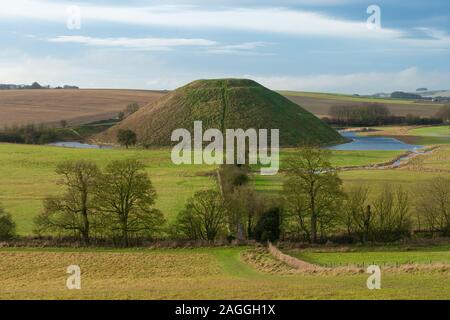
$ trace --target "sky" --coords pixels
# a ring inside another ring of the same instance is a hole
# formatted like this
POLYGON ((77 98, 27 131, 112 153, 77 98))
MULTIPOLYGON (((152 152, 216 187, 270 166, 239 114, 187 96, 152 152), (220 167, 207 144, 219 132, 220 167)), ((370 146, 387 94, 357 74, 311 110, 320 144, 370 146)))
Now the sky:
POLYGON ((397 91, 414 91, 421 86, 430 89, 450 89, 450 4, 448 0, 377 0, 281 0, 277 1, 255 0, 166 0, 130 1, 108 0, 86 1, 18 0, 0 0, 0 83, 30 84, 34 81, 55 86, 67 84, 90 88, 173 89, 196 79, 234 77, 253 79, 272 89, 283 90, 368 94, 397 91))

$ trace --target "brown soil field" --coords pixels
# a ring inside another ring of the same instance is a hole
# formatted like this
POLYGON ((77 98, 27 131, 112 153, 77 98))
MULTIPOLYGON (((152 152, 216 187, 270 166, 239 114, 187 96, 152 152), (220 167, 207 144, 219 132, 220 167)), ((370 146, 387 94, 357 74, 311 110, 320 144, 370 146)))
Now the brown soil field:
POLYGON ((0 128, 5 126, 45 123, 50 124, 65 120, 72 124, 78 124, 108 119, 116 116, 118 112, 124 110, 129 103, 135 102, 142 106, 162 96, 166 93, 162 91, 132 90, 92 89, 69 90, 43 89, 45 90, 0 90, 0 128))
MULTIPOLYGON (((286 97, 295 103, 299 104, 305 109, 319 117, 323 117, 328 116, 330 107, 334 105, 346 105, 351 106, 356 105, 360 105, 365 102, 337 99, 291 95, 285 94, 286 97)), ((411 114, 417 116, 430 117, 435 116, 442 104, 434 103, 417 103, 413 102, 409 103, 393 103, 382 101, 379 102, 387 106, 392 113, 397 116, 406 116, 407 114, 411 114)))

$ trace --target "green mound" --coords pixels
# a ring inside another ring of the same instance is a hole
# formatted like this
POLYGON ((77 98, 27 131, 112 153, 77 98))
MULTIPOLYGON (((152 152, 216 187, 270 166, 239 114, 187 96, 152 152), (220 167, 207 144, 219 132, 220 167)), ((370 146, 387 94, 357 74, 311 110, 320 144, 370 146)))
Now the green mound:
POLYGON ((203 129, 216 128, 221 130, 230 129, 280 129, 280 146, 294 146, 305 142, 326 145, 338 143, 345 141, 336 131, 310 113, 281 95, 266 88, 254 81, 245 79, 216 79, 212 80, 197 80, 169 93, 158 100, 142 108, 137 112, 117 125, 111 128, 101 136, 102 141, 115 142, 119 129, 129 129, 136 132, 139 144, 145 146, 161 146, 172 145, 171 136, 174 129, 183 128, 193 132, 194 121, 203 121, 203 129))

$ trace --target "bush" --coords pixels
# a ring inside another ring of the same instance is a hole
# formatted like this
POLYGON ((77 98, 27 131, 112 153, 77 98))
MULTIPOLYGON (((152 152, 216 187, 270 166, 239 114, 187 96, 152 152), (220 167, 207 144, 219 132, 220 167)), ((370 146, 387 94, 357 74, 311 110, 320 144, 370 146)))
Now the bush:
POLYGON ((125 146, 128 150, 129 146, 135 145, 137 142, 137 137, 135 132, 131 130, 119 130, 117 137, 118 142, 122 145, 125 146))
POLYGON ((258 242, 265 242, 269 241, 273 242, 279 239, 280 233, 280 227, 281 213, 279 208, 272 208, 262 214, 256 225, 255 230, 255 237, 258 242))
POLYGON ((16 235, 15 230, 16 232, 16 225, 12 218, 10 214, 6 213, 0 206, 0 240, 9 240, 15 236, 16 235))

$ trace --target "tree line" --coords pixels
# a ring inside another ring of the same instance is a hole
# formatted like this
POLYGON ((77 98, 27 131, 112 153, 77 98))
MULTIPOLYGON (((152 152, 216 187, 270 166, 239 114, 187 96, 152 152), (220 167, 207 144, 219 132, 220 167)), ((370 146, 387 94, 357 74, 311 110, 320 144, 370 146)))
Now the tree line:
POLYGON ((321 118, 326 122, 330 124, 342 126, 376 126, 393 124, 408 125, 426 125, 441 124, 450 121, 450 105, 443 105, 440 109, 433 117, 422 117, 409 114, 405 116, 398 116, 392 114, 386 105, 378 103, 366 103, 359 105, 335 105, 330 107, 329 112, 329 117, 321 118))
MULTIPOLYGON (((136 160, 112 161, 101 170, 95 163, 86 161, 70 161, 59 164, 56 170, 64 193, 44 199, 43 211, 34 219, 34 232, 39 235, 76 237, 88 245, 92 239, 106 239, 119 246, 131 246, 141 239, 164 239, 212 241, 221 240, 256 240, 262 242, 280 239, 313 243, 322 243, 330 240, 338 242, 392 242, 411 236, 414 230, 450 237, 450 178, 437 177, 422 185, 421 190, 412 194, 403 189, 383 186, 381 190, 357 183, 345 190, 337 168, 331 164, 331 151, 305 146, 285 159, 283 188, 279 196, 270 196, 255 190, 254 183, 250 178, 251 170, 248 166, 221 165, 215 174, 216 187, 197 191, 186 203, 184 208, 171 223, 167 223, 161 211, 155 208, 156 192, 144 165, 136 160)), ((0 208, 0 240, 14 237, 15 225, 10 215, 0 208)))

